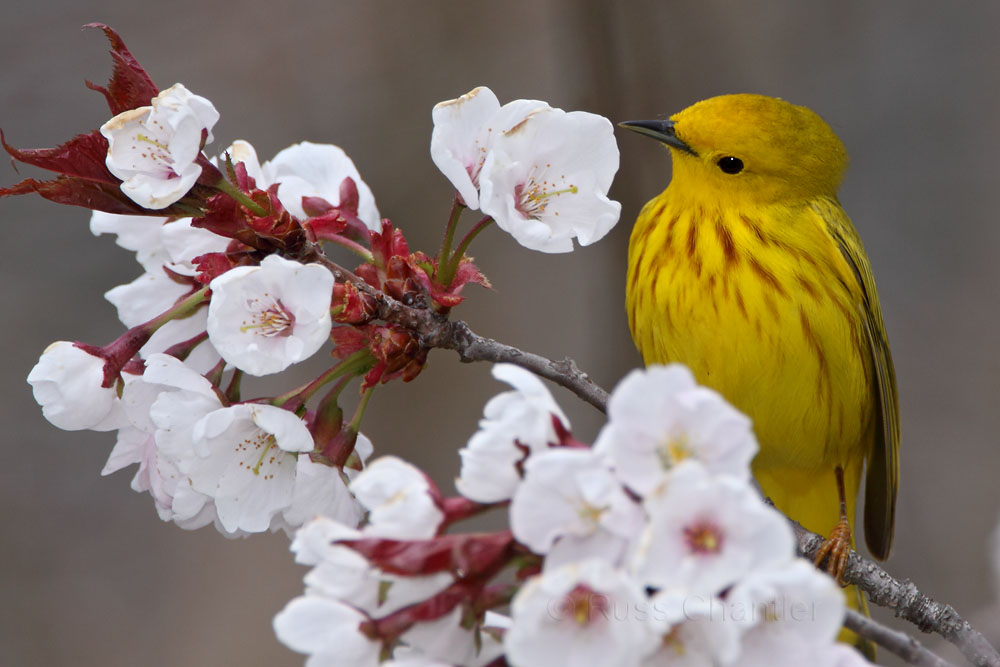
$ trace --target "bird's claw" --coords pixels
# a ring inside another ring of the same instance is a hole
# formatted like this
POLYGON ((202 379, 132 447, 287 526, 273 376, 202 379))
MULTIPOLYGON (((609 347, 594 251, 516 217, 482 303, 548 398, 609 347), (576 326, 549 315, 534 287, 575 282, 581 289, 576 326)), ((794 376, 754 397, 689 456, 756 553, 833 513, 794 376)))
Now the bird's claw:
POLYGON ((820 547, 814 559, 814 564, 819 568, 824 570, 842 586, 847 585, 844 579, 851 551, 851 530, 849 521, 843 516, 838 522, 829 536, 820 547))

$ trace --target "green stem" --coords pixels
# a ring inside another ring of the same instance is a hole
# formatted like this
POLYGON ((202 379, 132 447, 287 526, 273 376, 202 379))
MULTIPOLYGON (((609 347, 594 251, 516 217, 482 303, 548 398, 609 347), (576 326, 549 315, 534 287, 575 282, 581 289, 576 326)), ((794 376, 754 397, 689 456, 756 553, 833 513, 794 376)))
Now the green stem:
POLYGON ((342 236, 334 234, 330 236, 324 236, 322 240, 328 241, 345 248, 362 258, 366 262, 375 262, 371 252, 359 243, 342 236))
POLYGON ((351 421, 342 431, 351 431, 354 435, 355 442, 352 442, 352 448, 350 453, 343 462, 341 466, 357 470, 361 470, 364 462, 362 461, 354 448, 357 435, 360 431, 360 424, 369 401, 374 391, 375 385, 367 389, 362 395, 351 421))
POLYGON ((465 207, 461 202, 459 196, 456 194, 446 228, 442 246, 438 258, 440 264, 448 261, 458 221, 465 207))
POLYGON ((168 322, 177 319, 182 319, 191 315, 206 301, 209 288, 210 287, 206 286, 195 292, 176 304, 170 309, 143 325, 149 328, 150 333, 154 332, 168 322))
POLYGON ((218 394, 226 364, 225 359, 220 359, 215 366, 203 375, 211 383, 217 394, 218 394))
POLYGON ((228 387, 224 393, 231 403, 236 403, 240 401, 241 387, 241 382, 244 375, 243 371, 237 368, 234 372, 228 387))
POLYGON ((374 360, 367 348, 354 353, 326 371, 311 382, 275 398, 270 402, 276 406, 282 406, 292 400, 296 400, 296 406, 305 404, 321 387, 338 378, 349 374, 354 375, 359 374, 371 366, 374 360))
POLYGON ((218 181, 215 186, 219 191, 223 192, 233 198, 243 206, 259 217, 266 217, 269 213, 265 208, 261 206, 245 193, 224 178, 218 181))
POLYGON ((363 394, 356 408, 355 413, 349 425, 349 427, 356 432, 360 432, 360 424, 369 401, 375 389, 375 385, 367 389, 363 394))
POLYGON ((206 212, 199 206, 187 203, 183 199, 174 203, 173 208, 184 211, 186 213, 191 217, 200 217, 206 212))
POLYGON ((489 216, 485 216, 475 224, 463 238, 456 249, 454 253, 446 262, 444 266, 444 270, 438 275, 438 282, 447 289, 450 285, 455 276, 459 265, 469 246, 479 233, 493 222, 493 218, 489 216))

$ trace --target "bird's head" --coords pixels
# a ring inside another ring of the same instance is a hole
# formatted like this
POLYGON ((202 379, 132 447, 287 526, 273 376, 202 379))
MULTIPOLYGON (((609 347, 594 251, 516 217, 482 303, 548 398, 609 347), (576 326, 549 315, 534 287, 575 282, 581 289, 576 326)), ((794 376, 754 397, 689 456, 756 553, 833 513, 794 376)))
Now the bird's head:
POLYGON ((847 165, 847 155, 842 143, 825 121, 808 108, 791 104, 781 99, 752 94, 737 94, 714 97, 697 103, 663 121, 627 121, 621 126, 657 139, 670 148, 674 163, 673 184, 677 190, 696 196, 704 194, 716 199, 731 199, 761 203, 808 199, 820 196, 834 196, 847 165))

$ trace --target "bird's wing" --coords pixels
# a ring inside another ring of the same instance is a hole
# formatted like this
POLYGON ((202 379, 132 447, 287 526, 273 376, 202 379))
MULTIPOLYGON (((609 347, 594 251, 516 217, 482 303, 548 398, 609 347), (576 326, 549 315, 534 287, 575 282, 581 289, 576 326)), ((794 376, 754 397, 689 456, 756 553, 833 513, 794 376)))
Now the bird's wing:
POLYGON ((884 560, 892 547, 896 497, 899 475, 900 421, 895 373, 873 275, 859 235, 838 205, 824 208, 822 215, 845 260, 851 268, 862 290, 863 299, 859 305, 875 373, 879 406, 876 412, 877 422, 873 447, 869 458, 866 478, 865 523, 866 542, 873 556, 884 560))

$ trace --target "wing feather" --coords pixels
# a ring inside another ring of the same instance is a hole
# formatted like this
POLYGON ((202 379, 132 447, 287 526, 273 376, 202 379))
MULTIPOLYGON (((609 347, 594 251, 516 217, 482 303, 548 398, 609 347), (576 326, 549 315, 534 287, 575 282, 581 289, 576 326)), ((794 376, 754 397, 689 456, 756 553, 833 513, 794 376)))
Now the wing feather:
POLYGON ((874 441, 867 463, 864 521, 866 543, 873 556, 883 560, 888 557, 892 545, 895 516, 895 506, 899 477, 900 422, 897 389, 895 373, 873 275, 859 235, 838 204, 825 208, 821 213, 846 262, 850 267, 862 290, 862 301, 858 304, 875 374, 877 407, 874 441))

